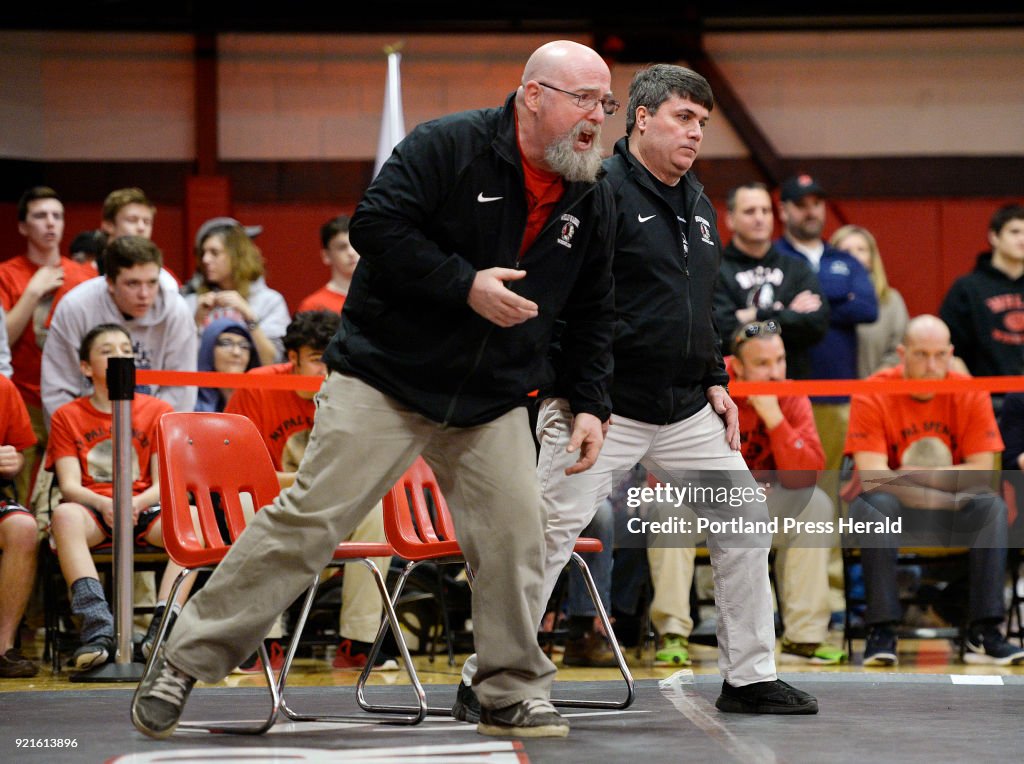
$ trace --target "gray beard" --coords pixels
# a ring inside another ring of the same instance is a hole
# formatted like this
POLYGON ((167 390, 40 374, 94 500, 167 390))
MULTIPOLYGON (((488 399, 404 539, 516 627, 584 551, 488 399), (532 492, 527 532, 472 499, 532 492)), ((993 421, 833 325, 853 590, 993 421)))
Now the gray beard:
POLYGON ((601 167, 602 160, 600 142, 600 127, 595 127, 593 133, 593 142, 591 148, 584 152, 578 152, 573 147, 585 125, 581 121, 569 133, 551 143, 545 150, 545 158, 551 170, 570 182, 595 182, 601 167))

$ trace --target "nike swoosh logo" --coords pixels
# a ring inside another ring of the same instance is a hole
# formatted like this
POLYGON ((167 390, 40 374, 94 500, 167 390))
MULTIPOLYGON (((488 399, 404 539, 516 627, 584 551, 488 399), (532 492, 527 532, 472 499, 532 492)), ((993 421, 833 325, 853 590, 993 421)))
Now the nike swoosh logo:
POLYGON ((644 217, 644 216, 638 214, 638 220, 640 223, 644 223, 657 216, 655 214, 644 217))
POLYGON ((481 203, 485 203, 494 201, 499 200, 503 198, 503 196, 485 197, 481 191, 477 196, 477 201, 481 203))

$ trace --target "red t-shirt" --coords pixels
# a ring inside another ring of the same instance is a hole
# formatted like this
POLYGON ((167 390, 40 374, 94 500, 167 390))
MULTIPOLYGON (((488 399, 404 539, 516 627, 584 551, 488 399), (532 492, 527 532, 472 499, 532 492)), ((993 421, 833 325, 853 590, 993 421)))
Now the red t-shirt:
MULTIPOLYGON (((899 469, 905 449, 916 441, 926 437, 939 438, 951 450, 954 464, 962 464, 967 456, 987 452, 1000 452, 1005 448, 995 419, 990 396, 983 391, 936 395, 930 401, 919 401, 907 395, 862 394, 852 396, 848 429, 844 453, 869 452, 886 454, 890 469, 899 469)), ((903 365, 876 372, 869 380, 897 380, 903 378, 903 365)), ((966 375, 951 371, 947 374, 949 379, 968 379, 966 375)))
POLYGON ((7 445, 14 446, 16 450, 23 451, 37 442, 25 404, 12 381, 0 374, 0 445, 7 445))
MULTIPOLYGON (((550 216, 552 210, 564 193, 564 180, 560 175, 542 170, 531 166, 523 155, 520 147, 521 163, 523 167, 528 214, 526 227, 520 249, 520 256, 529 248, 550 216)), ((516 121, 517 145, 518 147, 518 115, 516 121)))
MULTIPOLYGON (((304 453, 313 424, 315 409, 314 401, 299 397, 294 390, 276 390, 252 388, 239 388, 233 393, 225 407, 224 412, 244 415, 254 422, 261 433, 270 453, 276 470, 283 472, 295 471, 304 453)), ((287 362, 253 369, 247 374, 286 375, 294 373, 293 363, 287 362)))
MULTIPOLYGON (((27 405, 41 407, 40 384, 42 350, 53 311, 58 303, 69 290, 81 283, 97 276, 96 270, 89 265, 81 264, 63 256, 59 259, 65 275, 62 286, 40 301, 20 337, 11 347, 13 373, 12 378, 27 405)), ((39 268, 24 254, 0 263, 0 302, 8 313, 22 296, 30 280, 39 268)))
MULTIPOLYGON (((57 459, 71 455, 79 460, 82 476, 82 486, 103 496, 113 497, 113 415, 97 410, 87 397, 81 397, 60 406, 52 416, 46 460, 46 468, 54 472, 57 459)), ((137 495, 150 487, 154 479, 150 466, 156 447, 157 424, 160 416, 173 410, 171 405, 160 399, 143 394, 136 394, 131 405, 131 417, 133 458, 132 471, 133 479, 132 494, 137 495)))
POLYGON ((340 313, 347 296, 325 286, 305 297, 300 303, 295 313, 306 311, 325 310, 340 313))

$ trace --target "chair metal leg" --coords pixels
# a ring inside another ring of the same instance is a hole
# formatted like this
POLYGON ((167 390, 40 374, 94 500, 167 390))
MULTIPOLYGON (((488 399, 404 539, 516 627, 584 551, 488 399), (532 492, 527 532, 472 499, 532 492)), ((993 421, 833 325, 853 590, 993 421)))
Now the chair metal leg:
POLYGON ((609 618, 588 566, 579 553, 573 552, 571 558, 583 576, 589 592, 616 659, 617 665, 626 685, 626 696, 620 701, 552 698, 551 702, 554 706, 565 707, 616 709, 621 710, 629 707, 635 701, 635 688, 634 681, 616 638, 609 618))
MULTIPOLYGON (((365 696, 365 688, 375 660, 380 651, 389 627, 396 631, 396 639, 404 658, 407 654, 407 648, 400 631, 397 616, 392 619, 389 614, 389 618, 382 623, 368 657, 367 663, 357 682, 357 702, 366 711, 376 713, 401 714, 417 713, 417 709, 413 707, 375 704, 368 701, 365 696)), ((411 573, 423 561, 410 561, 402 572, 385 606, 392 614, 394 603, 398 602, 404 587, 411 573)), ((426 715, 449 716, 451 712, 451 706, 435 707, 426 705, 425 695, 422 695, 421 709, 426 715)), ((457 562, 462 563, 462 559, 434 561, 439 565, 457 562)))
MULTIPOLYGON (((398 620, 387 591, 386 584, 378 567, 370 559, 356 558, 343 563, 360 562, 370 569, 380 593, 386 617, 382 625, 389 624, 396 634, 396 641, 412 687, 417 699, 417 707, 408 709, 409 714, 382 717, 298 713, 288 706, 284 693, 288 673, 309 613, 312 607, 319 584, 319 576, 315 577, 305 599, 301 613, 297 621, 279 681, 278 687, 280 698, 279 705, 281 713, 291 720, 296 721, 367 723, 398 725, 415 725, 423 720, 427 713, 426 696, 415 670, 406 642, 400 630, 398 620)), ((360 677, 362 682, 372 669, 376 653, 372 651, 360 677)), ((357 701, 365 709, 361 683, 357 687, 357 701)), ((379 630, 378 639, 383 640, 379 630)))
MULTIPOLYGON (((270 665, 270 660, 265 645, 261 642, 258 651, 271 697, 271 707, 266 719, 262 721, 257 720, 204 722, 182 722, 178 724, 179 729, 200 729, 215 733, 256 735, 264 733, 272 727, 277 718, 279 706, 281 702, 277 684, 270 665)), ((143 684, 154 666, 156 657, 163 648, 168 632, 168 627, 173 607, 169 605, 164 611, 158 630, 157 636, 145 668, 139 687, 143 684)), ((185 578, 192 572, 202 570, 212 570, 212 568, 199 568, 195 569, 183 569, 175 579, 167 601, 172 604, 176 601, 178 592, 185 578)), ((139 691, 137 686, 135 696, 139 691)))

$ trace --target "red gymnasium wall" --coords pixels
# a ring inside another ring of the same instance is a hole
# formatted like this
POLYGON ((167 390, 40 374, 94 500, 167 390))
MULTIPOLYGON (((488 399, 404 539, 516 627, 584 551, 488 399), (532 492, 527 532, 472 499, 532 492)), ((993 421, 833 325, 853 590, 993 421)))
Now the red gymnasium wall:
MULTIPOLYGON (((953 279, 971 270, 977 253, 988 248, 986 231, 991 214, 999 205, 1016 200, 1004 198, 968 199, 832 200, 825 237, 844 222, 857 223, 870 229, 878 240, 891 283, 903 294, 911 314, 935 312, 953 279)), ((261 224, 265 230, 257 240, 266 260, 268 283, 283 294, 293 310, 301 298, 327 281, 328 271, 319 261, 319 226, 335 214, 352 212, 352 207, 317 204, 236 204, 232 214, 246 225, 261 224)), ((194 258, 186 243, 190 238, 184 230, 184 215, 181 206, 159 205, 153 238, 164 252, 167 266, 184 280, 194 271, 194 258)), ((23 239, 17 231, 15 204, 0 204, 0 260, 23 252, 23 239)), ((66 210, 64 250, 78 231, 99 225, 98 205, 70 204, 66 210)), ((715 199, 723 240, 728 240, 723 199, 715 199)))

